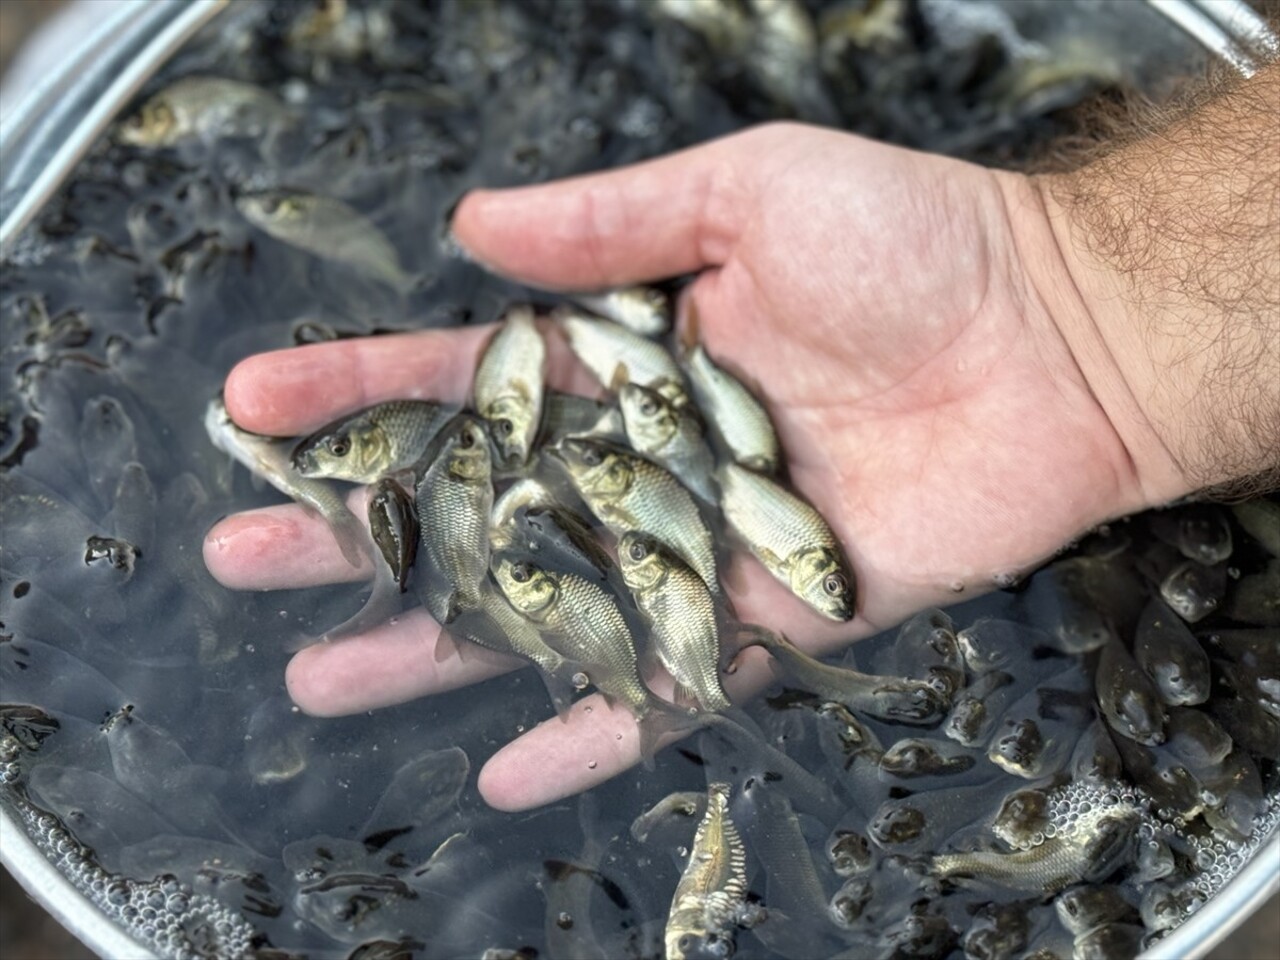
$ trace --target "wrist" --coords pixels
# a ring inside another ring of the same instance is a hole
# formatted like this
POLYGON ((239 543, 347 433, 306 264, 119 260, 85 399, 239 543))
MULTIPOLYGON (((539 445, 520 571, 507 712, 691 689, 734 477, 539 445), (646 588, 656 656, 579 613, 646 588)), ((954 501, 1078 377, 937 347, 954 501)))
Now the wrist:
POLYGON ((1117 487, 1121 501, 1114 504, 1113 514, 1129 512, 1170 501, 1195 489, 1153 416, 1151 408, 1157 371, 1141 340, 1141 329, 1124 295, 1122 278, 1088 259, 1075 226, 1045 179, 998 173, 1019 259, 1033 299, 1037 301, 1101 411, 1118 444, 1124 462, 1112 464, 1115 474, 1128 480, 1117 487))

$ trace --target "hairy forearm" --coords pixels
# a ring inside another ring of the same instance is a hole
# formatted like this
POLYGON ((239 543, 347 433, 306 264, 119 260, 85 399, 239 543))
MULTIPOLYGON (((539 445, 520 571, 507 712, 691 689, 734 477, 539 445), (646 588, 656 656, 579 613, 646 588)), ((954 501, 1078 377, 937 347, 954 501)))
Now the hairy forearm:
POLYGON ((1057 281, 1061 327, 1077 361, 1124 443, 1151 503, 1207 487, 1249 480, 1273 485, 1280 474, 1280 65, 1273 64, 1176 116, 1154 117, 1126 143, 1071 173, 1040 177, 1036 182, 1066 274, 1057 281))

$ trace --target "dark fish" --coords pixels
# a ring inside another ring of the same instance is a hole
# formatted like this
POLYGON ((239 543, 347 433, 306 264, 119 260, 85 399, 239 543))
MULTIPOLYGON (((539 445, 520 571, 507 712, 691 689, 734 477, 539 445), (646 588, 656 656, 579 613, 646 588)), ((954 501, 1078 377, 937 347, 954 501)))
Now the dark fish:
POLYGON ((693 826, 693 818, 701 819, 705 812, 706 796, 705 792, 682 791, 669 794, 652 807, 640 814, 632 823, 630 829, 631 836, 638 842, 647 842, 649 837, 654 830, 669 822, 675 822, 682 826, 693 826))
POLYGON ((997 722, 1017 694, 1017 687, 1011 674, 1001 672, 990 672, 980 676, 977 681, 961 692, 954 702, 942 729, 946 736, 965 746, 982 746, 986 744, 997 722))
POLYGON ((1031 924, 1029 914, 1021 904, 1000 904, 993 903, 982 906, 975 915, 961 941, 966 957, 975 960, 1012 960, 1022 952, 1027 943, 1031 924))
POLYGON ((1014 848, 1026 848, 1032 846, 1036 837, 1043 837, 1049 822, 1049 798, 1043 790, 1028 788, 1015 791, 1004 797, 992 821, 991 829, 996 836, 1014 848))
POLYGON ((368 519, 373 540, 401 593, 406 590, 408 577, 416 555, 419 538, 419 526, 414 502, 399 483, 389 478, 384 478, 375 485, 368 507, 368 519))
POLYGON ((1140 612, 1145 594, 1141 583, 1124 558, 1080 556, 1056 562, 1034 575, 1024 596, 1027 608, 1041 611, 1056 646, 1064 652, 1074 654, 1098 649, 1110 641, 1118 641, 1125 636, 1140 612))
POLYGON ((1097 927, 1107 923, 1137 921, 1138 917, 1137 909, 1121 894, 1119 887, 1107 885, 1088 885, 1071 888, 1059 895, 1054 903, 1059 919, 1068 930, 1078 937, 1097 927))
POLYGON ((1151 531, 1160 539, 1176 549, 1186 558, 1206 566, 1224 562, 1232 553, 1232 533, 1224 509, 1210 504, 1194 504, 1153 513, 1150 518, 1151 531))
POLYGON ((1243 576, 1230 590, 1224 612, 1234 619, 1244 623, 1275 627, 1280 627, 1280 559, 1270 559, 1262 570, 1243 576))
POLYGON ((1142 948, 1147 932, 1142 925, 1131 923, 1114 923, 1097 927, 1077 937, 1075 941, 1073 956, 1079 960, 1127 960, 1137 955, 1142 948))
POLYGON ((887 671, 908 676, 921 677, 931 683, 946 700, 950 701, 965 682, 965 663, 951 618, 940 609, 927 609, 906 620, 899 629, 896 641, 890 649, 887 671))
POLYGON ((972 755, 962 749, 941 741, 932 742, 915 738, 908 738, 896 742, 885 751, 880 760, 879 768, 882 779, 889 780, 915 781, 921 778, 944 777, 961 773, 971 768, 975 761, 972 755))
POLYGON ((1209 697, 1211 676, 1208 656, 1182 620, 1160 600, 1153 599, 1141 616, 1134 641, 1134 655, 1138 664, 1152 680, 1161 699, 1168 705, 1192 705, 1204 702, 1209 697))
POLYGON ((1118 643, 1109 643, 1103 649, 1098 662, 1096 677, 1098 706, 1112 730, 1124 737, 1149 745, 1163 743, 1164 711, 1155 687, 1147 675, 1140 671, 1133 657, 1118 643))
POLYGON ((872 851, 866 836, 856 831, 847 829, 835 831, 829 841, 827 847, 827 855, 836 876, 847 877, 866 872, 872 865, 872 851))
POLYGON ((1193 623, 1203 619, 1219 608, 1225 595, 1227 578, 1224 564, 1207 567, 1193 561, 1186 561, 1173 568, 1160 583, 1160 594, 1168 605, 1186 621, 1193 623))
POLYGON ((1273 557, 1280 557, 1280 504, 1274 500, 1260 498, 1235 504, 1231 509, 1238 523, 1273 557))
POLYGON ((1031 626, 1013 621, 988 618, 982 618, 956 633, 956 640, 964 658, 965 666, 971 674, 980 675, 996 670, 1005 669, 1012 660, 1024 657, 1037 647, 1049 646, 1051 642, 1047 634, 1031 626))

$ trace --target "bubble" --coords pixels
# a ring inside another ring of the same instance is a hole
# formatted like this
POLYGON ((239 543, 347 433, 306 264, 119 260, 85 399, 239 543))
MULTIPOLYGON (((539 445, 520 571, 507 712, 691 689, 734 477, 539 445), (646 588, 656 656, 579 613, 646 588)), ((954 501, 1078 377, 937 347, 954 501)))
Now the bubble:
POLYGON ((596 760, 592 760, 587 763, 588 769, 595 770, 598 765, 596 760))

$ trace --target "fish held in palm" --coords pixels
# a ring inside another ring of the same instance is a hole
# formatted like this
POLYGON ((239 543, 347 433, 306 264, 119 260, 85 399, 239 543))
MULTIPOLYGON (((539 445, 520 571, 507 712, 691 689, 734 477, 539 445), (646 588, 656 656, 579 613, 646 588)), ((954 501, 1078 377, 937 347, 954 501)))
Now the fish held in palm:
POLYGON ((651 638, 658 658, 677 682, 677 701, 693 698, 703 710, 717 712, 731 705, 719 677, 720 646, 716 603, 702 579, 672 551, 651 536, 632 531, 625 534, 619 543, 618 553, 622 576, 651 627, 651 638))
POLYGON ((465 609, 475 609, 481 603, 481 588, 487 577, 489 551, 488 536, 493 497, 490 448, 483 422, 470 415, 459 415, 442 431, 439 450, 417 485, 415 496, 421 532, 418 552, 424 567, 419 578, 419 592, 428 611, 440 624, 447 624, 465 609))
POLYGON ((681 364, 686 373, 699 408, 723 441, 737 463, 752 470, 772 474, 778 471, 781 461, 781 451, 773 424, 762 403, 741 382, 715 363, 697 341, 697 312, 691 303, 685 329, 681 364))
POLYGON ((714 506, 717 501, 714 483, 715 460, 705 440, 700 419, 689 404, 678 408, 656 390, 633 383, 623 383, 618 392, 628 441, 636 451, 654 460, 667 469, 703 502, 714 506))
POLYGON ((732 951, 733 929, 744 917, 747 890, 746 852, 737 828, 730 818, 728 806, 730 787, 727 783, 711 783, 708 788, 706 812, 695 834, 688 863, 676 888, 669 913, 665 932, 666 960, 688 960, 708 953, 730 955, 732 951), (719 951, 714 948, 722 941, 727 941, 725 950, 719 951))
POLYGON ((855 616, 855 581, 833 532, 814 508, 770 479, 734 464, 724 464, 718 472, 721 490, 721 503, 727 522, 772 575, 816 611, 833 620, 848 621, 855 616))
POLYGON ((551 456, 562 465, 574 487, 595 516, 618 537, 632 530, 650 534, 669 547, 699 575, 713 595, 721 594, 713 537, 692 496, 670 473, 657 465, 620 447, 590 438, 568 438, 549 451, 551 456))
POLYGON ((373 406, 326 424, 299 442, 292 453, 293 467, 304 477, 340 479, 356 483, 372 483, 381 477, 411 468, 419 459, 445 423, 454 415, 455 410, 433 401, 395 400, 373 406))
POLYGON ((577 293, 568 295, 574 303, 602 317, 622 325, 634 333, 649 337, 656 337, 668 332, 671 324, 671 306, 669 298, 661 289, 645 286, 632 286, 594 293, 577 293))
POLYGON ((402 266, 395 247, 382 231, 348 204, 333 198, 316 195, 273 190, 242 195, 235 200, 237 209, 251 224, 276 239, 324 260, 340 263, 383 283, 402 294, 408 293, 417 281, 402 266))
POLYGON ((476 410, 487 422, 502 463, 507 466, 527 464, 541 422, 546 366, 546 346, 535 324, 532 308, 519 305, 507 311, 498 329, 484 350, 476 372, 473 389, 476 410))
POLYGON ((568 339, 571 350, 605 388, 613 385, 619 366, 626 367, 630 381, 658 390, 664 396, 681 406, 688 402, 687 384, 674 358, 661 344, 633 332, 620 324, 592 317, 563 305, 554 309, 552 315, 568 339))
POLYGON ((338 493, 326 482, 300 476, 291 467, 288 442, 243 430, 233 422, 220 395, 212 400, 206 410, 205 423, 206 431, 213 445, 228 454, 283 493, 319 514, 328 524, 344 557, 353 566, 359 566, 367 549, 364 529, 338 493))

